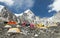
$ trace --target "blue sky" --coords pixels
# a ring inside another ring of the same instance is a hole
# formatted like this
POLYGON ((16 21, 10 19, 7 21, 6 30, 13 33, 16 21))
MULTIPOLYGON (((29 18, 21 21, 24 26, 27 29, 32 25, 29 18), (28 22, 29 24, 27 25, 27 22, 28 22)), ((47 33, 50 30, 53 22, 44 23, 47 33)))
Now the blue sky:
POLYGON ((54 1, 50 0, 36 0, 34 5, 32 9, 32 10, 37 16, 44 17, 49 17, 54 16, 52 15, 56 12, 55 11, 51 11, 54 13, 48 13, 49 7, 48 9, 48 5, 52 3, 54 1))
POLYGON ((5 1, 3 0, 4 1, 0 0, 0 5, 4 5, 5 6, 11 11, 14 13, 18 13, 18 14, 23 12, 24 11, 28 9, 32 9, 30 10, 36 15, 42 17, 49 17, 53 16, 56 12, 57 11, 53 11, 49 13, 48 10, 51 9, 47 6, 53 3, 55 1, 53 0, 25 0, 27 1, 21 0, 17 0, 19 1, 15 0, 14 4, 12 0, 9 1, 12 1, 11 4, 8 2, 8 0, 5 1), (21 1, 21 2, 20 3, 20 1, 21 1), (12 5, 12 3, 13 3, 13 4, 12 5))

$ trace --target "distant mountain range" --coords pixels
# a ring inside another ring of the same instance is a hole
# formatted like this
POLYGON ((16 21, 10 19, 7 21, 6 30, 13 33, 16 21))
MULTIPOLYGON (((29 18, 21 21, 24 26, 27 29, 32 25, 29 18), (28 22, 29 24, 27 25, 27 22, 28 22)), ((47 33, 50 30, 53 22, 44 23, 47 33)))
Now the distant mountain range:
POLYGON ((60 12, 58 13, 57 13, 51 17, 47 18, 46 17, 42 18, 40 18, 40 17, 35 15, 30 9, 27 10, 22 13, 18 14, 14 14, 10 11, 4 6, 0 5, 0 20, 5 21, 7 21, 12 20, 17 22, 20 23, 24 22, 24 21, 28 23, 32 23, 36 24, 39 23, 43 23, 44 25, 51 24, 55 22, 60 22, 60 12))

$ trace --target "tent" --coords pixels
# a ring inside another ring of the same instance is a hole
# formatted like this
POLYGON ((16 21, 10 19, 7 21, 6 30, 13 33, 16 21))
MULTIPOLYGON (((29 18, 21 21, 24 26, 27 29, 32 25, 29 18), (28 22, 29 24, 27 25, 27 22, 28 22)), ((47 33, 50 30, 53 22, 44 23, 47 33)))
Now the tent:
POLYGON ((9 25, 4 26, 7 28, 11 28, 11 26, 9 25))
POLYGON ((7 24, 13 25, 18 24, 14 21, 9 21, 7 24))
POLYGON ((20 29, 18 28, 10 28, 8 31, 8 33, 20 33, 20 29))
POLYGON ((35 25, 37 26, 35 27, 40 28, 47 28, 41 23, 35 25))
POLYGON ((30 26, 31 30, 32 28, 33 30, 35 25, 31 23, 30 26))
POLYGON ((20 27, 20 25, 15 26, 18 27, 20 27))

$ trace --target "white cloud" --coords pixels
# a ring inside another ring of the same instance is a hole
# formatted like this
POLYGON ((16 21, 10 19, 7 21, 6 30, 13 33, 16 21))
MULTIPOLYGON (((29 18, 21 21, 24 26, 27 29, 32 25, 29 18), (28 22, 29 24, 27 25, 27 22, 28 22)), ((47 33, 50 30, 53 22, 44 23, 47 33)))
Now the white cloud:
POLYGON ((34 3, 34 0, 15 0, 14 6, 17 6, 15 7, 18 11, 20 7, 20 9, 25 9, 33 7, 34 3))
POLYGON ((13 5, 14 1, 12 0, 0 0, 0 2, 2 2, 10 6, 13 5))
POLYGON ((60 0, 54 0, 54 2, 47 7, 51 8, 48 12, 54 11, 59 12, 60 10, 60 0))
POLYGON ((34 3, 34 0, 0 0, 0 2, 2 2, 11 7, 13 6, 13 9, 17 11, 19 11, 21 9, 27 9, 33 7, 34 3))

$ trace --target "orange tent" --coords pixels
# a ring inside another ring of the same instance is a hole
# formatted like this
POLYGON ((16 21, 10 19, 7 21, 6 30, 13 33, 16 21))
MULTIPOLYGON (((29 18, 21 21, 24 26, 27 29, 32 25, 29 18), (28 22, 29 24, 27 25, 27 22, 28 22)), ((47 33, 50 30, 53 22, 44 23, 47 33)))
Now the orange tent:
POLYGON ((13 25, 18 24, 14 21, 9 21, 7 24, 13 25))

